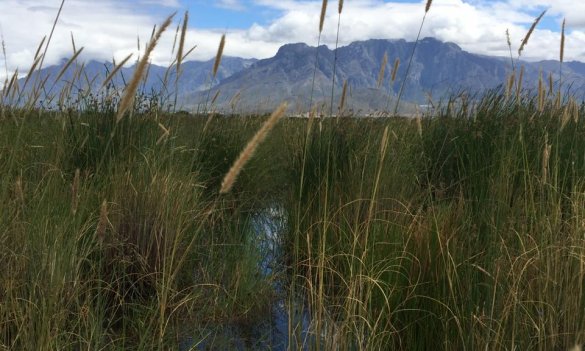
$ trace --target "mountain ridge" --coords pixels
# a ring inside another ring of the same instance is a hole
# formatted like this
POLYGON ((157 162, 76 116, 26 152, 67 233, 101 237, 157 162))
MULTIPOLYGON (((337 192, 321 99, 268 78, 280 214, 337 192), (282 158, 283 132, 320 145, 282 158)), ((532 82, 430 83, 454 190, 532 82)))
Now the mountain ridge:
MULTIPOLYGON (((319 48, 302 43, 293 43, 282 45, 273 57, 260 60, 223 56, 216 78, 211 80, 212 61, 188 61, 183 64, 177 87, 178 109, 198 111, 210 96, 218 96, 214 104, 214 109, 228 113, 241 113, 264 112, 271 110, 283 100, 288 100, 292 110, 299 112, 307 112, 311 100, 324 111, 331 110, 331 95, 333 87, 333 110, 336 114, 344 81, 350 87, 346 105, 348 113, 370 113, 392 108, 401 85, 407 79, 403 100, 416 104, 426 104, 430 97, 436 101, 464 91, 478 94, 503 85, 512 70, 510 58, 474 54, 466 51, 454 43, 444 42, 428 37, 420 40, 417 45, 409 75, 405 77, 407 63, 413 51, 414 42, 409 42, 403 39, 372 39, 354 42, 335 51, 322 44, 319 48), (377 82, 384 53, 388 53, 388 61, 382 85, 378 88, 377 82), (394 83, 390 79, 395 58, 401 61, 394 83), (334 64, 335 68, 335 86, 332 87, 334 64)), ((152 65, 143 86, 144 92, 162 92, 171 102, 175 94, 176 69, 152 65)), ((545 60, 537 62, 516 61, 516 66, 525 66, 523 86, 530 90, 537 86, 539 73, 542 69, 545 80, 551 73, 554 83, 559 81, 559 61, 545 60)), ((563 86, 570 87, 573 94, 580 96, 585 95, 585 63, 577 61, 563 63, 563 86)), ((98 88, 113 64, 91 61, 86 64, 90 76, 96 77, 88 85, 92 91, 98 88)), ((123 68, 113 81, 113 85, 120 87, 133 72, 134 66, 123 68)), ((55 90, 59 92, 59 84, 73 80, 73 69, 69 69, 60 82, 55 83, 55 90)), ((63 64, 42 69, 40 75, 50 74, 55 76, 63 64)))

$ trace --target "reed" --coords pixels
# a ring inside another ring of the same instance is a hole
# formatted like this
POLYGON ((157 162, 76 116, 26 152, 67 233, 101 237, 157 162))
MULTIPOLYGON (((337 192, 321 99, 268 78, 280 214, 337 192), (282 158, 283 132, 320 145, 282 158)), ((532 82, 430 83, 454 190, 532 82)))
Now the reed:
POLYGON ((324 25, 327 9, 328 2, 327 0, 323 0, 320 14, 319 27, 319 33, 322 33, 324 25))
POLYGON ((388 56, 387 52, 385 52, 383 57, 379 72, 377 82, 377 88, 379 89, 381 86, 383 82, 385 76, 385 72, 388 61, 388 56))
POLYGON ((284 115, 287 109, 287 103, 282 103, 271 115, 248 143, 237 159, 233 164, 223 180, 221 185, 220 194, 226 194, 231 190, 239 174, 248 161, 254 154, 259 145, 261 144, 276 124, 284 115))
POLYGON ((176 58, 176 71, 177 69, 176 77, 177 82, 178 80, 180 75, 180 71, 181 67, 184 57, 184 50, 188 25, 189 17, 189 13, 187 10, 184 15, 182 27, 180 37, 177 53, 176 58))
POLYGON ((518 50, 518 57, 520 57, 532 34, 536 27, 539 23, 546 13, 547 11, 545 10, 535 19, 524 38, 523 39, 520 46, 518 50))
POLYGON ((224 49, 226 40, 226 37, 224 33, 221 37, 216 56, 215 58, 212 73, 214 79, 217 75, 218 70, 221 63, 221 61, 223 54, 224 49))
POLYGON ((425 7, 425 12, 420 25, 419 29, 408 64, 405 73, 404 79, 401 85, 396 102, 393 114, 395 116, 397 116, 400 105, 401 99, 403 95, 406 85, 416 50, 425 21, 432 4, 432 0, 427 0, 425 7))
POLYGON ((400 64, 400 58, 396 58, 394 64, 393 69, 391 75, 391 82, 394 83, 396 79, 398 71, 400 64))
POLYGON ((509 52, 512 71, 515 72, 515 65, 512 52, 512 46, 509 29, 506 29, 505 35, 506 33, 506 39, 509 52))
POLYGON ((100 88, 101 89, 105 88, 113 79, 116 75, 124 66, 130 59, 133 55, 132 53, 131 53, 123 59, 120 63, 117 64, 116 65, 114 61, 114 69, 107 75, 102 84, 100 88))
POLYGON ((147 46, 144 54, 137 65, 134 73, 127 87, 126 87, 122 96, 116 118, 118 122, 122 119, 127 111, 133 106, 137 90, 140 83, 148 68, 148 60, 163 33, 170 25, 175 14, 173 12, 163 23, 156 33, 153 34, 151 40, 147 46))
POLYGON ((331 97, 330 104, 330 116, 334 115, 333 114, 333 110, 334 98, 336 78, 337 71, 338 51, 339 40, 341 20, 341 15, 343 10, 344 0, 338 0, 338 19, 337 26, 336 39, 334 53, 334 59, 332 79, 331 97))
POLYGON ((561 31, 560 51, 559 66, 559 91, 561 91, 562 87, 563 70, 563 66, 565 50, 565 31, 566 19, 563 19, 561 31))
POLYGON ((319 31, 316 51, 315 54, 315 62, 313 71, 313 75, 311 87, 311 91, 309 101, 308 111, 311 111, 313 107, 314 90, 315 86, 316 78, 318 63, 318 57, 319 49, 321 42, 322 33, 326 16, 328 2, 327 0, 323 0, 322 3, 320 16, 319 21, 319 31))

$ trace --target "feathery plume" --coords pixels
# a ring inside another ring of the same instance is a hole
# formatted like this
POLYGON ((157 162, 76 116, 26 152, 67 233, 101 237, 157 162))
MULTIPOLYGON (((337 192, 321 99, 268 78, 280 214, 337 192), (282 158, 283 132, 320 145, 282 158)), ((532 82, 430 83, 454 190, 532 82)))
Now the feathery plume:
POLYGON ((338 5, 338 13, 341 14, 343 10, 344 2, 344 0, 339 0, 338 5))
POLYGON ((377 88, 381 88, 380 87, 383 81, 385 73, 385 71, 388 61, 388 56, 387 52, 385 52, 383 57, 382 62, 379 73, 377 83, 377 88))
POLYGON ((534 30, 546 12, 546 10, 545 10, 536 18, 526 35, 522 41, 520 46, 518 50, 518 56, 520 56, 524 48, 527 44, 534 30))
POLYGON ((430 9, 432 4, 432 0, 427 0, 427 2, 425 8, 425 13, 429 13, 428 12, 430 9))
POLYGON ((106 78, 102 84, 100 88, 101 89, 105 87, 115 76, 119 71, 130 59, 133 55, 131 52, 124 60, 123 60, 118 64, 115 67, 112 71, 106 78))
POLYGON ((214 63, 213 70, 213 77, 215 78, 217 74, 221 61, 225 45, 225 34, 223 34, 220 40, 220 42, 216 56, 214 63))
POLYGON ((63 67, 58 74, 55 80, 55 82, 58 82, 63 75, 64 75, 67 70, 71 65, 77 58, 80 55, 84 48, 83 47, 78 51, 74 53, 74 54, 63 67))
POLYGON ((516 98, 518 103, 520 103, 520 96, 522 91, 523 79, 524 72, 525 68, 523 64, 521 67, 519 76, 517 84, 516 98))
POLYGON ((508 81, 506 87, 506 99, 507 101, 510 97, 515 81, 515 74, 513 73, 511 73, 508 79, 508 81))
POLYGON ((394 83, 396 79, 396 78, 400 63, 400 58, 396 58, 393 69, 391 77, 391 81, 394 83))
POLYGON ((319 32, 320 34, 323 30, 326 13, 327 9, 327 5, 328 1, 327 0, 323 0, 322 2, 322 6, 321 10, 319 26, 319 32))
POLYGON ((224 194, 229 192, 233 186, 239 174, 245 165, 253 155, 258 146, 266 137, 271 130, 285 113, 287 108, 287 103, 283 103, 278 107, 248 143, 223 179, 220 191, 220 194, 224 194))
POLYGON ((186 38, 186 34, 188 26, 189 15, 189 11, 186 11, 184 16, 180 39, 176 58, 177 63, 176 74, 176 80, 179 80, 178 79, 183 58, 184 47, 186 38))
POLYGON ((133 105, 136 92, 148 65, 148 60, 162 34, 168 27, 171 23, 172 19, 175 15, 175 13, 169 16, 155 34, 154 33, 146 49, 144 55, 136 66, 134 74, 130 82, 124 91, 123 95, 120 102, 120 106, 116 118, 118 122, 121 120, 127 110, 133 105))

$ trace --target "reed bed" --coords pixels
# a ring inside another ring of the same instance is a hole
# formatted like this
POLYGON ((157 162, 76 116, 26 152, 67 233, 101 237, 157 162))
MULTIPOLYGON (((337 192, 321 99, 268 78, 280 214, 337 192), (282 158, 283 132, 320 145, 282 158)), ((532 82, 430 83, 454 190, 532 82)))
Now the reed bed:
MULTIPOLYGON (((174 113, 161 107, 160 96, 148 96, 138 89, 148 70, 148 58, 162 33, 171 25, 171 16, 153 34, 126 89, 100 89, 100 94, 65 95, 56 112, 32 104, 17 104, 25 92, 14 75, 3 90, 0 144, 0 269, 0 350, 203 350, 207 349, 410 350, 558 350, 579 349, 585 340, 585 170, 584 109, 573 97, 562 98, 541 75, 537 97, 522 90, 523 70, 512 71, 505 87, 471 101, 458 96, 437 107, 434 115, 418 115, 414 118, 345 118, 349 85, 345 81, 337 118, 287 118, 286 102, 269 116, 225 117, 206 112, 201 115, 174 113)), ((178 75, 184 58, 188 16, 184 15, 174 64, 178 75)), ((226 43, 223 35, 210 77, 216 77, 226 43)), ((42 66, 43 38, 30 72, 42 66)), ((378 86, 385 79, 389 56, 383 56, 378 86)), ((327 1, 323 1, 318 33, 322 33, 327 1)), ((44 86, 46 79, 32 74, 36 81, 33 92, 44 86)), ((394 83, 400 62, 396 59, 389 80, 394 83)), ((128 56, 105 78, 109 84, 128 56)), ((522 50, 542 16, 537 19, 521 45, 522 50)), ((73 64, 81 49, 74 48, 73 64)), ((425 17, 432 3, 426 1, 425 17)))

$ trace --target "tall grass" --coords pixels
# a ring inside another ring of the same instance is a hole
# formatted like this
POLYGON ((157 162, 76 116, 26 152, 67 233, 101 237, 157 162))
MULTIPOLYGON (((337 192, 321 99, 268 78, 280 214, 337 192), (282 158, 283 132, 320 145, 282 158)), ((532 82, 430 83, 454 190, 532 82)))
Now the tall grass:
MULTIPOLYGON (((344 118, 316 120, 284 117, 286 104, 269 116, 217 118, 164 113, 154 98, 135 93, 148 67, 143 64, 122 95, 82 95, 78 102, 58 111, 21 109, 2 100, 5 114, 0 121, 0 265, 0 349, 29 350, 79 349, 150 350, 189 349, 272 349, 274 306, 286 311, 286 335, 282 335, 280 348, 322 350, 476 350, 563 350, 585 341, 585 270, 585 158, 583 109, 574 99, 557 99, 541 78, 538 98, 532 98, 522 90, 522 70, 515 86, 485 94, 472 110, 467 102, 450 101, 433 116, 406 118, 344 118), (256 221, 274 211, 283 214, 278 232, 278 250, 260 244, 264 229, 256 221)), ((145 62, 170 19, 154 33, 140 62, 145 62)), ((10 96, 19 82, 12 78, 2 96, 10 96)), ((217 73, 225 41, 221 42, 212 76, 217 73)), ((395 62, 391 77, 394 82, 399 61, 395 62)), ((177 53, 177 67, 185 55, 177 53)), ((116 64, 107 81, 121 66, 116 64)))

